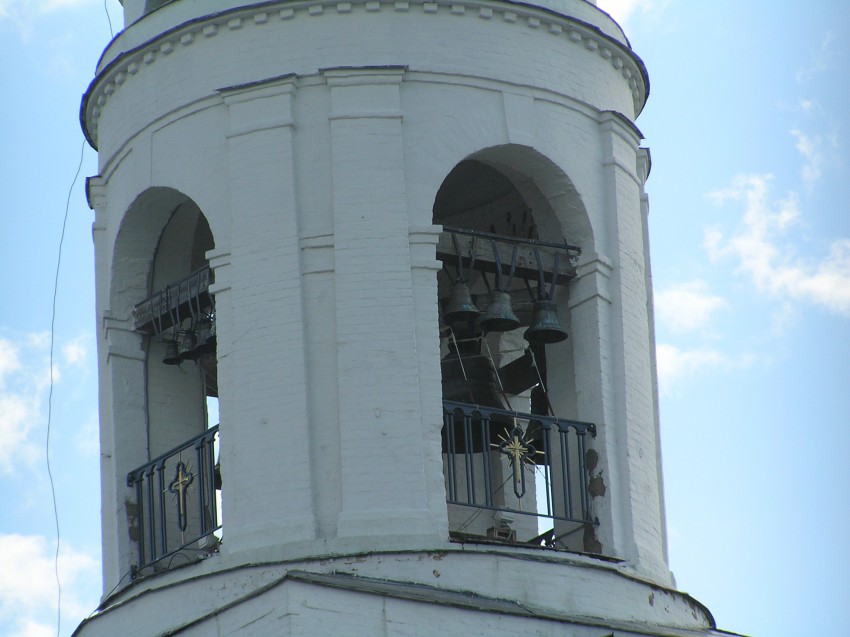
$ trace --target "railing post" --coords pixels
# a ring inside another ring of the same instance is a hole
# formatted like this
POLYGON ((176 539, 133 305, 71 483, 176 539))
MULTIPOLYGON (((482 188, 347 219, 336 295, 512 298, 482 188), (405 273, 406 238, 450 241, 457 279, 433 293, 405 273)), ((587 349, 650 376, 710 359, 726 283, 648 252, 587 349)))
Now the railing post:
POLYGON ((455 460, 456 448, 454 436, 455 436, 455 420, 453 411, 444 410, 443 417, 445 430, 447 454, 446 452, 448 491, 448 501, 453 502, 457 501, 456 466, 455 460))
POLYGON ((489 508, 494 506, 494 497, 492 475, 491 459, 490 454, 491 450, 490 427, 490 416, 485 417, 482 415, 481 424, 482 422, 482 453, 484 480, 485 506, 489 508))
POLYGON ((156 526, 154 500, 154 496, 153 477, 155 468, 152 464, 145 473, 145 477, 146 497, 145 504, 147 508, 148 518, 147 522, 148 526, 148 548, 150 555, 148 561, 153 561, 156 556, 156 526))
POLYGON ((145 475, 141 472, 135 472, 130 475, 136 491, 137 512, 138 550, 138 560, 140 569, 145 563, 145 524, 146 520, 144 512, 144 503, 142 482, 145 475))
POLYGON ((165 510, 165 481, 164 477, 165 459, 156 466, 158 477, 159 514, 160 534, 160 548, 159 552, 161 555, 154 554, 152 557, 154 560, 168 552, 167 524, 165 510))

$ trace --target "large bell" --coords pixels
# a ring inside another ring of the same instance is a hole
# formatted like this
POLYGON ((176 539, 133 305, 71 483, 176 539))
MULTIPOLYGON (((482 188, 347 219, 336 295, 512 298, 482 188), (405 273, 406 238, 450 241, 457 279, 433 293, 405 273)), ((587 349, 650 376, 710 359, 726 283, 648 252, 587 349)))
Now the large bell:
POLYGON ((447 400, 503 409, 506 407, 498 388, 498 380, 496 371, 490 359, 480 354, 477 341, 459 343, 460 354, 454 346, 450 346, 450 352, 441 362, 443 399, 447 400))
POLYGON ((448 304, 444 315, 446 324, 457 322, 473 320, 480 315, 480 311, 473 301, 468 284, 462 280, 458 280, 453 283, 451 287, 448 304))
POLYGON ((179 355, 182 360, 196 360, 198 356, 196 352, 197 340, 196 334, 194 330, 190 329, 183 332, 179 350, 179 355))
POLYGON ((166 352, 162 360, 163 363, 167 365, 178 365, 181 361, 180 354, 178 348, 178 344, 176 340, 166 341, 166 352))
POLYGON ((488 297, 486 309, 480 320, 480 325, 482 329, 488 332, 503 332, 510 331, 519 327, 520 322, 513 311, 511 297, 509 292, 496 289, 491 292, 488 297))
POLYGON ((210 319, 201 319, 198 324, 197 333, 197 343, 194 350, 196 359, 204 358, 213 355, 215 351, 216 341, 213 324, 210 319))
POLYGON ((539 299, 534 302, 532 321, 530 326, 524 333, 524 337, 531 345, 542 345, 556 343, 564 340, 569 336, 559 322, 555 302, 549 299, 539 299))
MULTIPOLYGON (((441 362, 443 399, 478 406, 505 409, 506 405, 499 390, 497 373, 490 359, 480 354, 480 340, 458 342, 459 353, 453 343, 450 347, 450 352, 441 362)), ((504 416, 495 416, 490 420, 486 439, 482 418, 478 414, 467 423, 461 415, 456 415, 452 420, 451 425, 444 426, 442 434, 443 453, 480 453, 486 449, 487 440, 493 442, 497 440, 498 432, 504 428, 504 416)))

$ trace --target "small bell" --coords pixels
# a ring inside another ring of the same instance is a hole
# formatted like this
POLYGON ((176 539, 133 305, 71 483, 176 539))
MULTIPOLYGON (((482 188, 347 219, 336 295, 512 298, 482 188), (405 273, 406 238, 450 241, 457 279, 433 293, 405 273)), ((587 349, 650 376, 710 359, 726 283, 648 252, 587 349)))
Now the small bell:
POLYGON ((480 315, 480 311, 473 301, 468 284, 462 280, 458 280, 452 284, 447 308, 444 316, 447 324, 457 322, 473 320, 480 315))
POLYGON ((555 302, 549 299, 537 299, 534 304, 532 321, 530 326, 524 333, 524 337, 531 345, 542 345, 556 343, 565 340, 568 336, 566 330, 560 325, 557 314, 557 310, 555 302))
POLYGON ((480 320, 481 328, 488 332, 503 332, 510 331, 519 327, 520 322, 513 311, 510 293, 506 291, 496 289, 492 291, 488 297, 487 307, 480 320))
POLYGON ((166 342, 166 352, 162 360, 163 363, 167 365, 178 365, 181 361, 180 355, 178 349, 178 344, 176 340, 170 340, 166 342))

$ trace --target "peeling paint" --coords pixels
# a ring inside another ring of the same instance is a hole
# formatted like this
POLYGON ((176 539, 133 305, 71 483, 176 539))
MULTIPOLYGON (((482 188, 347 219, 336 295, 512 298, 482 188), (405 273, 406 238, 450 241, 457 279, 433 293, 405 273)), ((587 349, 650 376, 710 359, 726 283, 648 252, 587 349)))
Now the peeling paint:
POLYGON ((601 470, 600 473, 592 477, 588 485, 588 491, 592 497, 601 497, 605 495, 606 491, 606 487, 603 480, 601 470))
POLYGON ((583 542, 583 547, 585 552, 595 554, 603 554, 603 548, 602 543, 597 539, 596 532, 595 526, 587 523, 584 527, 583 542))
POLYGON ((585 454, 586 467, 588 472, 592 472, 598 465, 599 457, 598 452, 594 449, 588 449, 585 454))
POLYGON ((125 507, 128 532, 131 542, 139 542, 139 509, 138 504, 129 500, 125 500, 125 507))

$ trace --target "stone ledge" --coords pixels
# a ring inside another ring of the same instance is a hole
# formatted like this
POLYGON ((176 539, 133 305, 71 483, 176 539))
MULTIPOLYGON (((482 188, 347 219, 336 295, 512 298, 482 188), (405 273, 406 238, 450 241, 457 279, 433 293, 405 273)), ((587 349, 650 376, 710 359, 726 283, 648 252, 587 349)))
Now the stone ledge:
POLYGON ((229 10, 195 19, 168 30, 133 49, 123 52, 101 69, 84 94, 80 111, 81 126, 92 148, 97 148, 99 117, 107 101, 123 86, 163 58, 173 59, 184 49, 197 43, 237 29, 266 28, 274 22, 287 21, 301 16, 313 19, 327 14, 382 13, 382 9, 404 14, 417 14, 412 9, 418 6, 423 14, 446 14, 461 18, 490 20, 497 16, 519 28, 531 28, 546 34, 541 37, 557 37, 582 46, 591 54, 600 55, 628 84, 634 101, 636 113, 640 111, 648 95, 648 77, 640 59, 626 46, 592 25, 548 9, 528 5, 477 0, 419 0, 379 3, 372 0, 356 0, 352 2, 337 2, 333 0, 295 0, 272 12, 273 7, 284 2, 273 2, 229 10))

